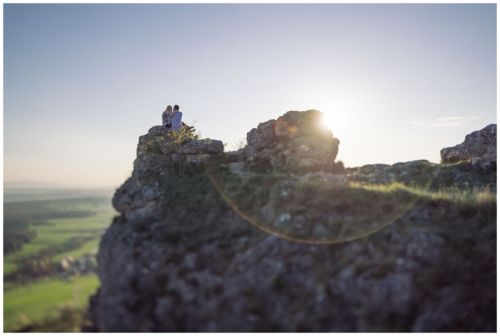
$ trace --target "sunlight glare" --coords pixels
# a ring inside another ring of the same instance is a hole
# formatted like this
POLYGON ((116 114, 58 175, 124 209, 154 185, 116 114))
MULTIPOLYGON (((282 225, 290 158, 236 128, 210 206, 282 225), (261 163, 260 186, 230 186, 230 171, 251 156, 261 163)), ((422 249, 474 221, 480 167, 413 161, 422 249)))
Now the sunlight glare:
POLYGON ((317 109, 319 109, 323 113, 323 117, 321 121, 323 127, 331 131, 332 131, 334 137, 341 138, 346 138, 348 129, 350 123, 349 116, 350 114, 345 112, 346 110, 338 106, 324 106, 317 109))

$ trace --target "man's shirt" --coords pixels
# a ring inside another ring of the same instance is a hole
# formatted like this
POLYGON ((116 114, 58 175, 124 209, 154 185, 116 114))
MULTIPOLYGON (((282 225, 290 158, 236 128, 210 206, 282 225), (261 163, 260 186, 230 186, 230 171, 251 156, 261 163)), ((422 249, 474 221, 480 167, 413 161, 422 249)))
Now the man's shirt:
POLYGON ((175 112, 175 113, 172 118, 172 129, 175 130, 180 130, 182 126, 182 112, 179 111, 175 112))

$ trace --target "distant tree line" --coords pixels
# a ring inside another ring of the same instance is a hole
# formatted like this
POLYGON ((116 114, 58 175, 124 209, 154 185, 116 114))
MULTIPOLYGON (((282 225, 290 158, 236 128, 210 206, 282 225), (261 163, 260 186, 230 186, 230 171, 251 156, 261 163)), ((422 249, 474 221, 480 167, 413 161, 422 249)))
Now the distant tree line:
POLYGON ((50 219, 71 218, 82 218, 94 216, 96 215, 96 211, 82 210, 71 210, 73 211, 55 212, 51 212, 40 214, 37 215, 37 218, 42 219, 50 219))
POLYGON ((4 217, 4 255, 6 255, 19 251, 25 243, 28 243, 36 237, 36 231, 32 226, 46 225, 50 225, 50 223, 46 221, 50 219, 73 218, 81 218, 90 217, 96 215, 96 211, 82 210, 70 210, 68 211, 64 211, 40 213, 35 215, 23 214, 10 215, 6 213, 4 217))
POLYGON ((21 249, 24 244, 32 240, 36 237, 36 230, 31 229, 31 220, 26 218, 5 218, 4 221, 4 255, 6 255, 17 251, 21 249))
MULTIPOLYGON (((82 246, 87 242, 97 238, 102 234, 102 230, 96 230, 91 235, 83 236, 76 236, 69 239, 64 245, 55 247, 47 247, 42 249, 35 254, 26 256, 18 259, 17 262, 18 268, 11 273, 4 274, 4 281, 7 282, 28 283, 36 279, 47 277, 60 275, 63 270, 61 267, 61 262, 53 261, 53 257, 57 254, 77 249, 82 246)), ((94 272, 95 268, 90 271, 94 272)))

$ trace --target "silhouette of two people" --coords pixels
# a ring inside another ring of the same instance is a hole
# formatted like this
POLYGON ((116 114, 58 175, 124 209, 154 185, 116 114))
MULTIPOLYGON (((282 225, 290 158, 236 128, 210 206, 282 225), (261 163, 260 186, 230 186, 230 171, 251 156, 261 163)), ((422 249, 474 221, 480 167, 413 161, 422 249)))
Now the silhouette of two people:
POLYGON ((170 130, 174 130, 178 131, 179 130, 183 127, 182 118, 182 113, 179 109, 179 105, 174 105, 173 110, 171 105, 169 105, 162 114, 162 125, 168 129, 170 130))

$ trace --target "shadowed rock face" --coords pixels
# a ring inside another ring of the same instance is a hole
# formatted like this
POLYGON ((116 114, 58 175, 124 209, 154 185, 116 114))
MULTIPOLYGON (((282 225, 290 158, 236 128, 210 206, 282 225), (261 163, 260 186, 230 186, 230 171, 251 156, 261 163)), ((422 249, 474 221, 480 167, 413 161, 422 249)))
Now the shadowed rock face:
POLYGON ((453 147, 445 148, 441 150, 441 158, 443 163, 451 163, 461 161, 472 161, 473 163, 480 162, 487 162, 496 161, 496 124, 491 124, 480 130, 467 135, 463 143, 460 144, 453 147))
POLYGON ((334 162, 338 152, 339 140, 333 137, 331 132, 321 127, 321 112, 314 110, 304 112, 290 111, 276 120, 272 120, 259 124, 257 128, 252 129, 247 135, 247 146, 245 150, 246 158, 251 162, 257 162, 261 169, 277 172, 301 173, 315 171, 331 171, 334 167, 334 162))
MULTIPOLYGON (((495 203, 461 204, 444 200, 421 200, 414 202, 377 233, 359 239, 336 244, 305 244, 284 239, 259 229, 244 216, 249 209, 260 209, 261 215, 289 229, 305 230, 321 242, 321 237, 329 235, 340 217, 348 224, 343 231, 355 224, 355 211, 370 211, 361 215, 375 221, 398 207, 394 200, 410 197, 406 194, 391 196, 347 187, 347 180, 376 179, 384 174, 384 167, 353 168, 345 174, 332 174, 339 143, 328 131, 317 130, 318 111, 290 112, 279 118, 261 124, 247 134, 248 146, 237 152, 223 153, 221 142, 214 140, 175 139, 161 127, 154 127, 140 139, 132 176, 118 189, 113 199, 113 206, 120 212, 101 240, 98 257, 98 270, 101 286, 91 300, 88 315, 93 324, 86 331, 241 331, 495 331, 496 327, 496 209, 495 203), (349 203, 349 197, 356 196, 360 206, 349 203)), ((420 176, 427 182, 429 162, 396 166, 396 180, 420 176)))
POLYGON ((150 220, 157 217, 162 198, 168 190, 163 189, 160 181, 174 176, 178 173, 187 173, 200 167, 208 159, 212 156, 223 153, 223 145, 221 141, 208 139, 187 139, 177 138, 175 133, 169 132, 167 128, 162 126, 153 126, 146 135, 140 137, 137 149, 137 157, 134 163, 134 170, 132 175, 116 192, 113 198, 112 203, 115 209, 128 219, 133 220, 150 220))

